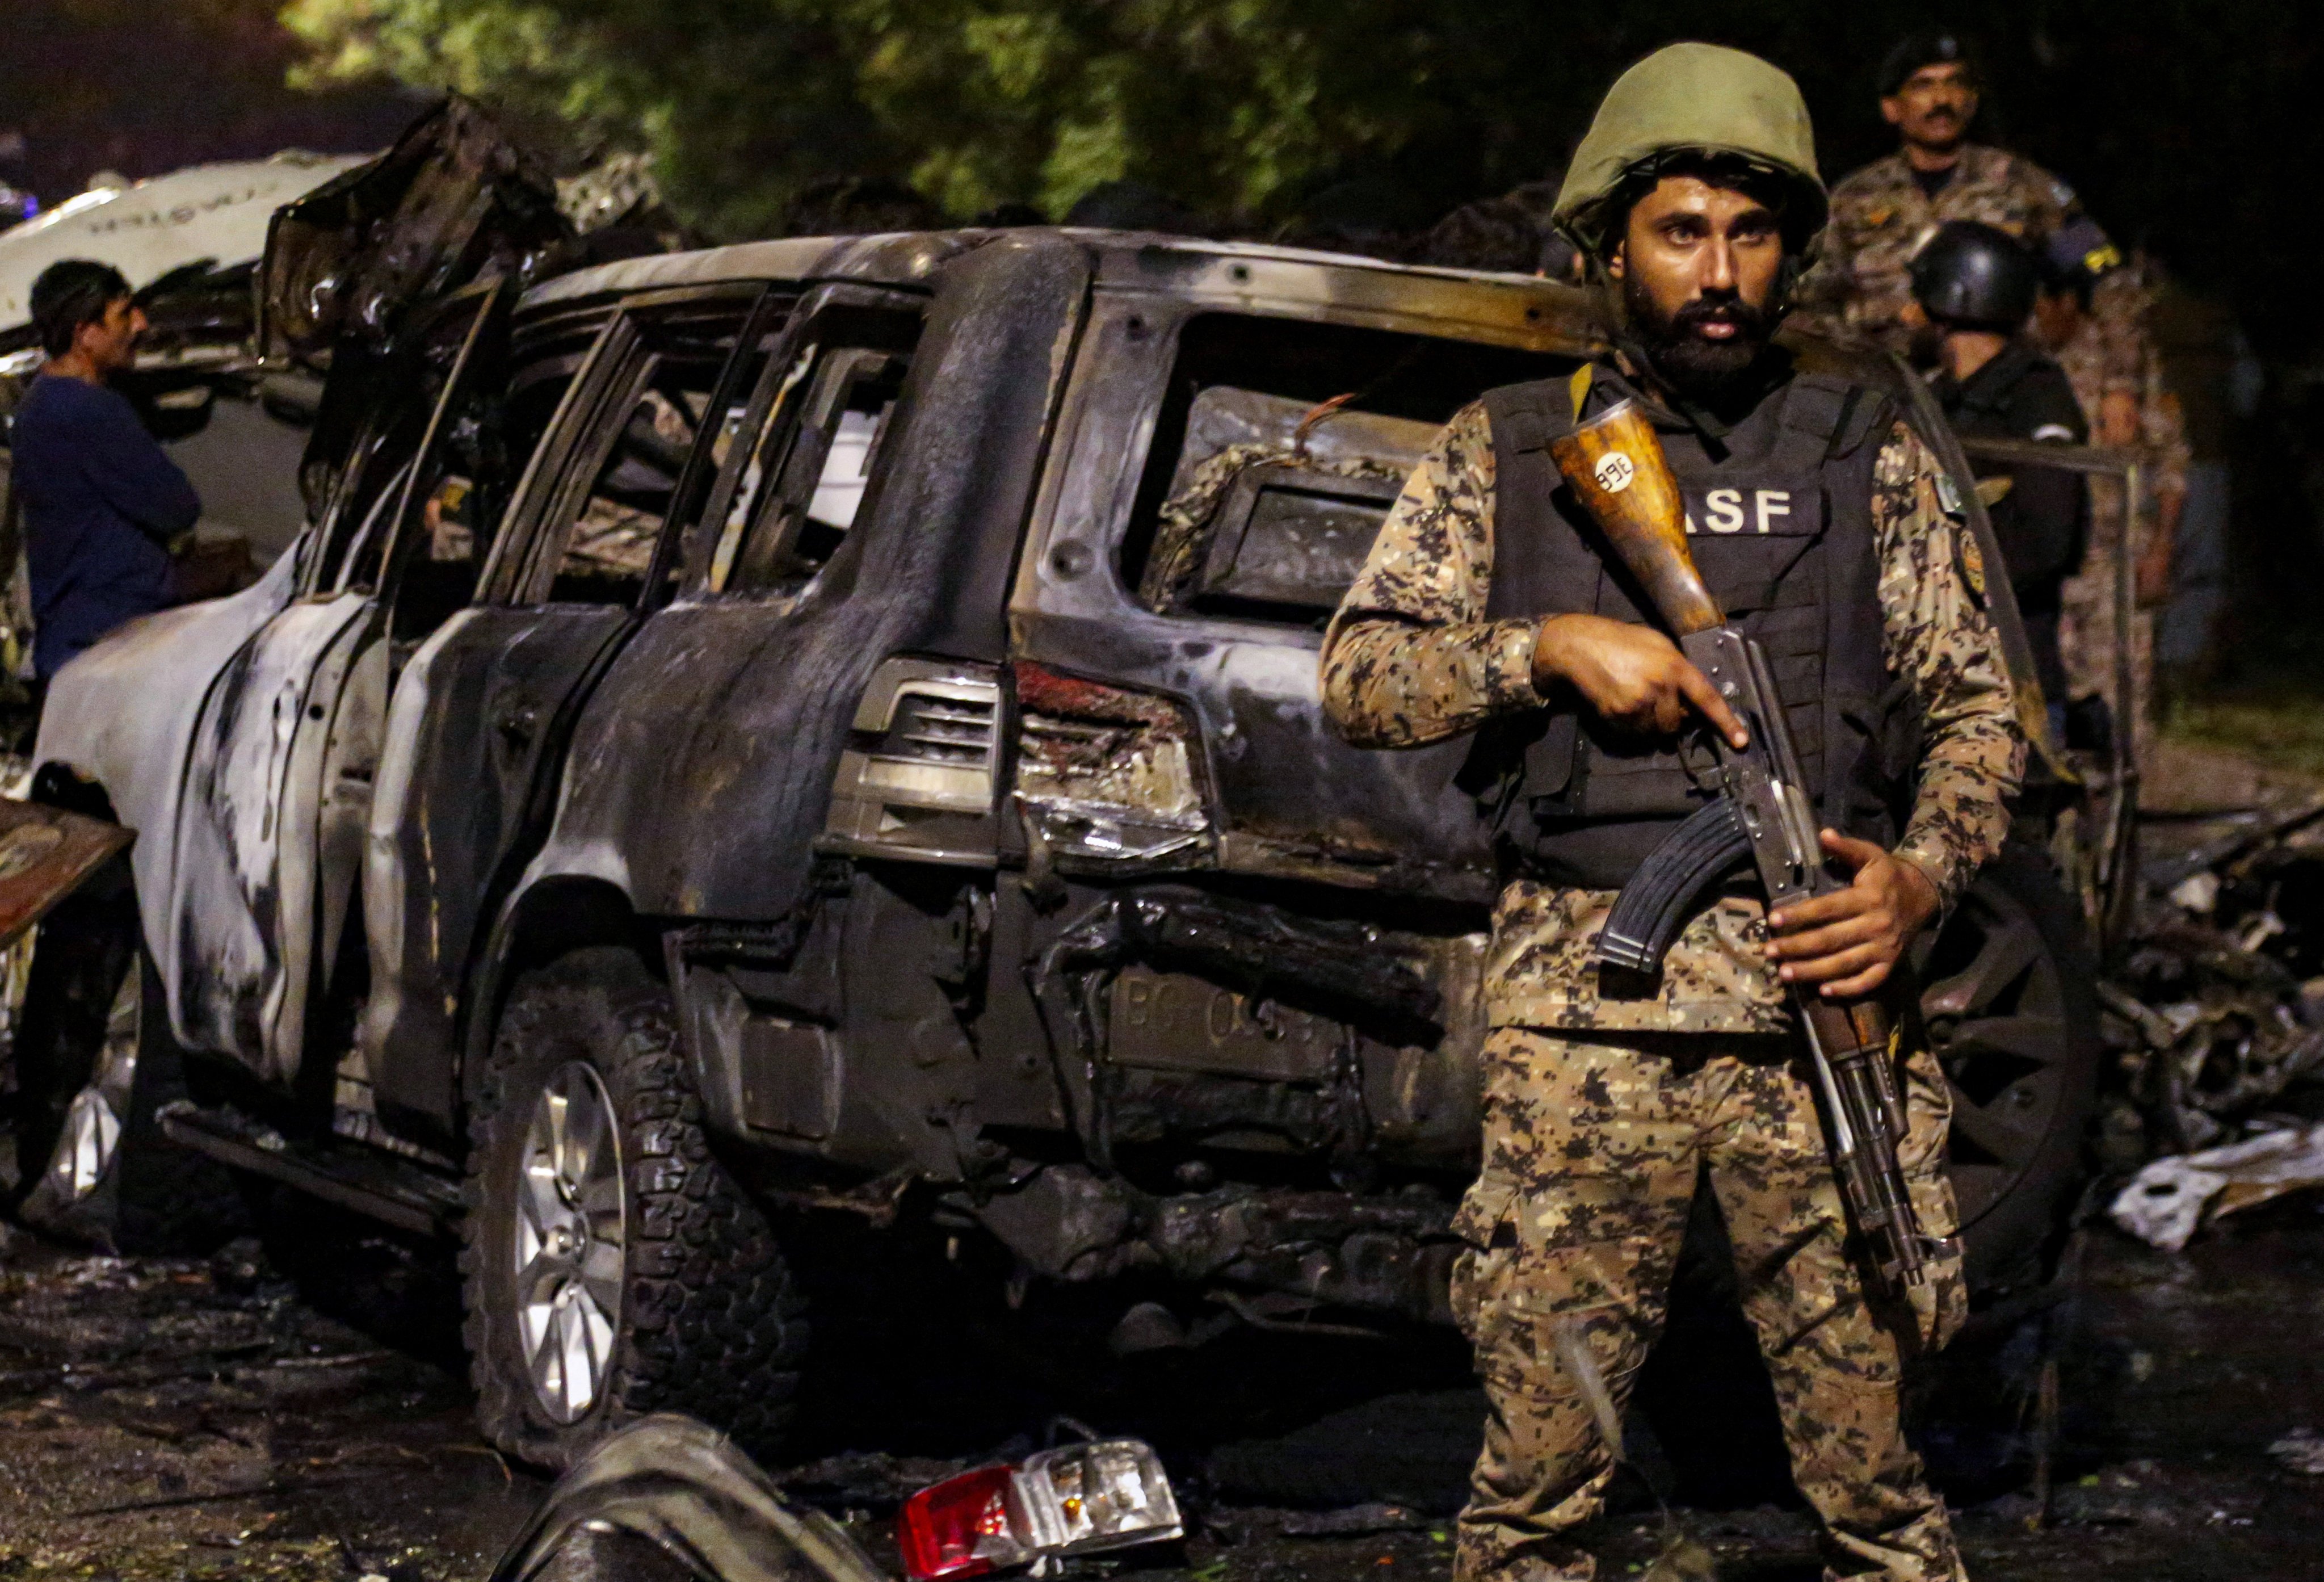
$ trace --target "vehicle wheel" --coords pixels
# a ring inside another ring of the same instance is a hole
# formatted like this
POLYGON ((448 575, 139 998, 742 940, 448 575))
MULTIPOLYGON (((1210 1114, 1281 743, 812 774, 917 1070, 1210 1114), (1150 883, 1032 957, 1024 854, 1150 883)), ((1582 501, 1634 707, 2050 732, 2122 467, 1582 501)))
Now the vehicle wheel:
POLYGON ((60 1239, 129 1253, 205 1253, 242 1231, 246 1223, 237 1187, 225 1170, 167 1140, 159 1128, 158 1111, 186 1094, 182 1057, 168 1028, 159 976, 142 948, 134 891, 123 863, 60 903, 40 927, 14 1046, 20 1093, 17 1115, 18 1217, 60 1239))
POLYGON ((790 1418, 807 1335, 798 1288, 763 1216, 714 1158, 677 1043, 668 994, 630 951, 600 948, 574 953, 518 982, 473 1103, 463 1263, 466 1337, 484 1434, 504 1450, 541 1466, 567 1467, 609 1431, 646 1411, 682 1411, 759 1447, 770 1443, 790 1418))
POLYGON ((2013 846, 1986 868, 1936 937, 1919 954, 1922 1014, 1951 1088, 1953 1106, 1950 1169, 1959 1199, 1971 1291, 1988 1291, 2034 1274, 2082 1179, 2082 1147, 2093 1105, 2101 1055, 2096 968, 2078 906, 2039 851, 2013 846))

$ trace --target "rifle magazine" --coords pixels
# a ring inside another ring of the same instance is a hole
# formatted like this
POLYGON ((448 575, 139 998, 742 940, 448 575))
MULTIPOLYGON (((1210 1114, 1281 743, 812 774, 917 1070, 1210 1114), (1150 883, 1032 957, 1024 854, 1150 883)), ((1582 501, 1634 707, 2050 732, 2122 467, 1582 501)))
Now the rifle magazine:
POLYGON ((1619 895, 1591 951, 1593 963, 1652 975, 1659 972, 1665 957, 1703 892, 1753 855, 1749 836, 1732 800, 1723 795, 1692 814, 1655 848, 1619 895))

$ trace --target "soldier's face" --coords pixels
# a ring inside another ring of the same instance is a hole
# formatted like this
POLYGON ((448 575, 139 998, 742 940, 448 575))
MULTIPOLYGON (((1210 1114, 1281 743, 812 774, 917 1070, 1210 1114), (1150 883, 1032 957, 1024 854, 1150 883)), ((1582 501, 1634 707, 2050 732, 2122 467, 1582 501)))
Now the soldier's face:
POLYGON ((2034 319, 2038 338, 2052 351, 2061 350, 2072 341, 2080 329, 2083 315, 2080 302, 2076 293, 2070 290, 2060 291, 2043 291, 2036 298, 2034 319))
POLYGON ((1762 200, 1738 190, 1717 186, 1697 176, 1666 176, 1633 207, 1623 242, 1607 265, 1634 303, 1645 302, 1663 322, 1694 320, 1703 339, 1720 342, 1735 338, 1740 315, 1731 310, 1738 305, 1753 315, 1766 313, 1784 259, 1783 242, 1778 217, 1762 200))
POLYGON ((1894 94, 1880 100, 1883 117, 1895 126, 1907 143, 1932 149, 1949 149, 1962 140, 1980 102, 1964 65, 1958 61, 1928 65, 1914 72, 1894 94))
POLYGON ((1784 256, 1778 216, 1757 197, 1693 176, 1665 176, 1630 211, 1623 242, 1608 261, 1608 273, 1618 282, 1632 319, 1653 352, 1658 372, 1701 394, 1744 372, 1764 349, 1770 328, 1771 306, 1784 256))

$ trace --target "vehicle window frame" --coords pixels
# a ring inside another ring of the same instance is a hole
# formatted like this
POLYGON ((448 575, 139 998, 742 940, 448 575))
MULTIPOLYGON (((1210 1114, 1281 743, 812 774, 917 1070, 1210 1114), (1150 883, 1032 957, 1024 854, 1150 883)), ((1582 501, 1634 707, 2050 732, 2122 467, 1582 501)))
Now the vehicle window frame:
POLYGON ((382 403, 367 414, 334 487, 331 502, 312 533, 314 550, 300 570, 300 597, 332 600, 357 591, 378 597, 389 582, 411 506, 414 482, 440 437, 444 419, 471 372, 477 351, 507 286, 505 281, 494 280, 465 287, 434 306, 410 333, 403 356, 407 368, 423 358, 431 337, 463 312, 473 313, 417 442, 345 538, 340 536, 364 476, 406 413, 393 403, 382 403), (380 576, 368 587, 354 582, 354 575, 374 526, 387 538, 379 559, 380 576))
POLYGON ((720 425, 711 415, 731 402, 737 379, 765 334, 770 315, 781 312, 787 298, 772 282, 745 282, 641 292, 621 300, 594 342, 552 416, 510 504, 479 580, 475 605, 530 608, 547 605, 572 524, 663 357, 650 344, 655 313, 730 300, 742 310, 735 343, 713 384, 703 422, 694 436, 659 525, 641 593, 624 607, 647 612, 667 599, 671 543, 709 476, 708 458, 720 425), (556 557, 546 552, 551 538, 558 540, 556 557))
MULTIPOLYGON (((849 344, 815 347, 812 368, 799 370, 804 385, 778 443, 780 454, 740 531, 738 550, 730 564, 730 575, 745 578, 744 593, 779 592, 775 581, 794 572, 813 503, 835 446, 838 421, 862 384, 894 377, 899 384, 908 364, 905 354, 849 344), (788 509, 788 520, 777 528, 768 519, 779 506, 788 509)), ((874 500, 872 486, 887 439, 890 409, 879 424, 866 455, 865 486, 847 528, 839 530, 843 540, 874 500)), ((827 555, 799 578, 801 584, 811 581, 831 557, 827 555)))
POLYGON ((1048 472, 1011 587, 1011 619, 1086 619, 1114 623, 1167 643, 1206 640, 1318 650, 1323 624, 1270 618, 1242 611, 1186 609, 1160 614, 1146 606, 1124 553, 1167 491, 1167 472, 1156 477, 1153 466, 1173 397, 1187 328, 1206 316, 1254 319, 1323 330, 1377 331, 1474 349, 1479 355, 1511 354, 1555 361, 1533 377, 1558 377, 1581 357, 1580 350, 1557 344, 1529 345, 1486 335, 1449 335, 1443 325, 1401 314, 1315 313, 1298 301, 1120 287, 1099 291, 1093 301, 1074 375, 1061 408, 1048 472), (1149 481, 1159 485, 1151 503, 1146 497, 1149 481))
MULTIPOLYGON (((731 581, 790 467, 801 421, 822 382, 825 356, 832 350, 881 352, 884 349, 849 341, 823 344, 835 317, 851 313, 890 314, 913 320, 910 349, 886 349, 883 355, 906 358, 905 382, 926 325, 929 301, 924 294, 835 282, 801 295, 743 412, 742 430, 750 442, 736 445, 709 488, 698 521, 717 527, 701 533, 687 554, 680 580, 683 597, 787 603, 801 598, 818 582, 837 551, 793 587, 735 587, 731 581), (725 524, 752 459, 774 458, 750 503, 726 585, 712 586, 725 524)), ((864 524, 876 509, 887 472, 879 464, 904 408, 899 404, 867 460, 866 487, 853 524, 864 524)))

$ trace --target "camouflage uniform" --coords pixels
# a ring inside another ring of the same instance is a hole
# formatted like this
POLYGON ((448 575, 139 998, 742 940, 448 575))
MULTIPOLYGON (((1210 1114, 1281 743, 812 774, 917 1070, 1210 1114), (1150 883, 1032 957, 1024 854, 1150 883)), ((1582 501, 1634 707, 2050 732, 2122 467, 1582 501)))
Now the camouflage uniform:
MULTIPOLYGON (((1500 894, 1489 969, 1484 1170, 1464 1201, 1459 1226, 1471 1245, 1456 1274, 1455 1304, 1475 1343, 1492 1411, 1457 1550, 1461 1579, 1590 1577, 1592 1563, 1561 1535, 1598 1510, 1610 1460, 1550 1341, 1554 1318, 1579 1321, 1617 1394, 1624 1394, 1654 1334, 1698 1170, 1706 1170, 1733 1235, 1746 1299, 1783 1402, 1796 1479, 1827 1524, 1838 1567, 1915 1579, 1960 1576, 1943 1511, 1898 1431, 1895 1383, 1902 1354, 1948 1336, 1964 1309, 1957 1260, 1941 1262, 1912 1322, 1876 1318, 1842 1250, 1843 1212, 1808 1088, 1794 1058, 1786 994, 1764 956, 1763 906, 1749 897, 1720 899, 1684 927, 1652 999, 1600 999, 1587 952, 1615 896, 1515 878, 1500 894)), ((1530 676, 1536 623, 1483 619, 1492 571, 1495 469, 1489 420, 1479 404, 1459 412, 1408 482, 1326 635, 1322 663, 1326 707, 1351 741, 1385 747, 1441 740, 1506 712, 1545 707, 1530 676)), ((1926 873, 1948 908, 2003 838, 2025 749, 1982 597, 1982 565, 1937 489, 1938 463, 1901 423, 1885 439, 1874 472, 1878 587, 1890 669, 1912 680, 1928 720, 1919 794, 1897 855, 1926 873)), ((1914 1128, 1905 1153, 1926 1228, 1949 1235, 1956 1220, 1940 1156, 1949 1107, 1941 1080, 1922 1055, 1911 1064, 1914 1128)))
MULTIPOLYGON (((1876 161, 1839 182, 1831 192, 1831 217, 1818 261, 1803 279, 1796 296, 1799 321, 1820 333, 1872 342, 1901 354, 1908 352, 1910 337, 1901 319, 1911 294, 1907 266, 1935 227, 1950 220, 1972 220, 1993 226, 2036 248, 2081 207, 2070 187, 2028 161, 1998 149, 1968 143, 1950 180, 1932 199, 1923 192, 1903 152, 1876 161)), ((2137 380, 2136 302, 2116 303, 2107 284, 2101 283, 2095 306, 2107 379, 2114 388, 2133 389, 2137 380)))
MULTIPOLYGON (((2094 444, 2110 442, 2099 430, 2104 397, 2127 390, 2137 402, 2141 495, 2129 551, 2134 570, 2152 546, 2161 500, 2185 497, 2190 454, 2179 398, 2164 385, 2161 358, 2145 321, 2153 293, 2135 266, 2111 272, 2094 291, 2092 310, 2072 340, 2055 353, 2092 427, 2094 444), (2116 347, 2123 343, 2135 347, 2134 380, 2122 381, 2116 347)), ((2089 551, 2081 571, 2063 586, 2060 640, 2071 699, 2103 695, 2116 720, 2132 720, 2134 742, 2152 720, 2156 611, 2137 610, 2131 620, 2133 708, 2126 712, 2115 692, 2115 560, 2125 516, 2120 482, 2113 477, 2094 477, 2091 481, 2091 528, 2089 551)))

